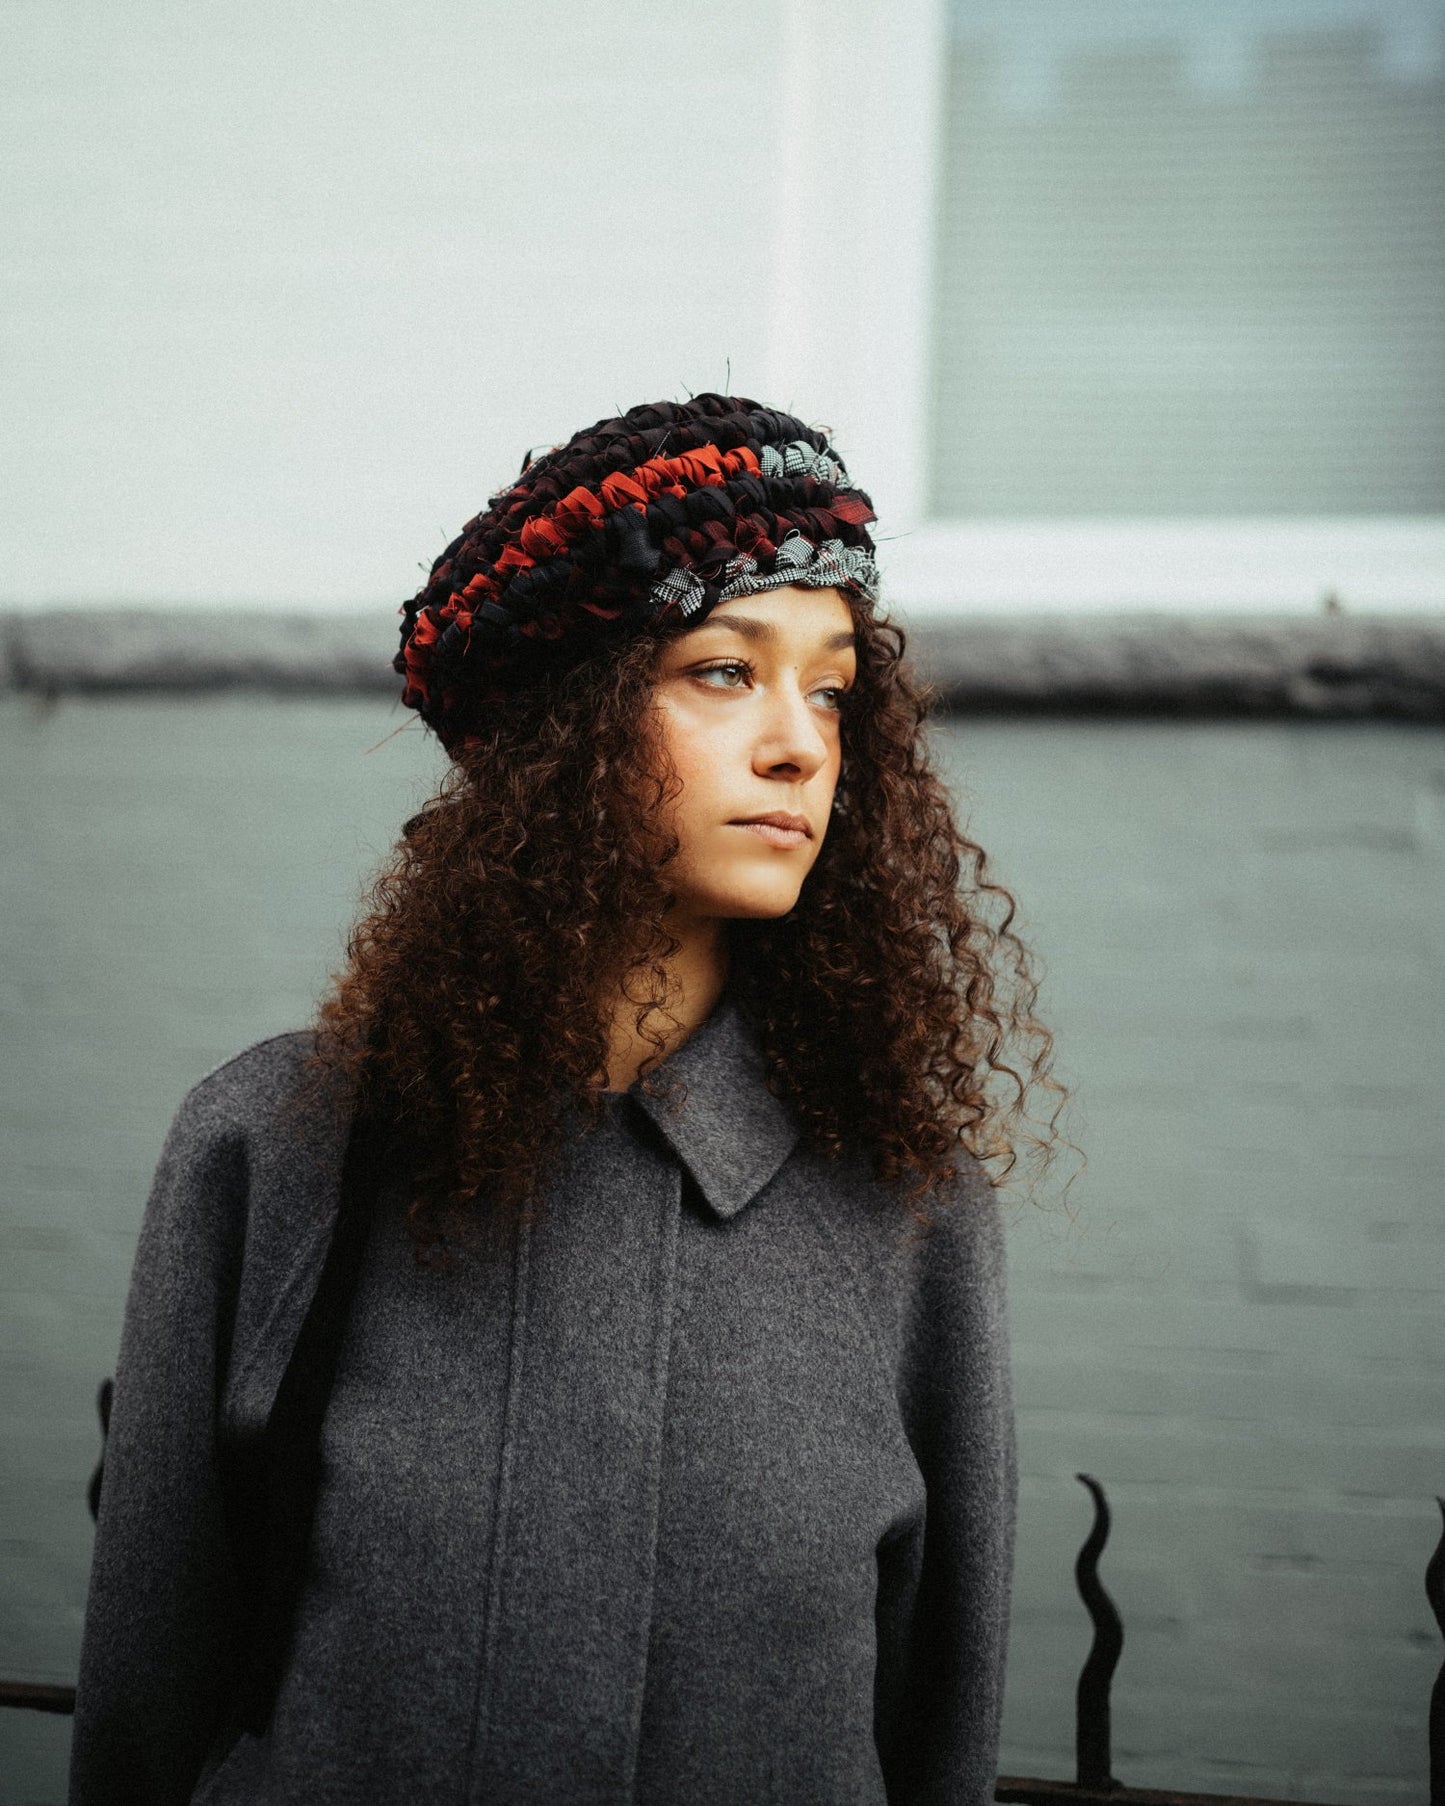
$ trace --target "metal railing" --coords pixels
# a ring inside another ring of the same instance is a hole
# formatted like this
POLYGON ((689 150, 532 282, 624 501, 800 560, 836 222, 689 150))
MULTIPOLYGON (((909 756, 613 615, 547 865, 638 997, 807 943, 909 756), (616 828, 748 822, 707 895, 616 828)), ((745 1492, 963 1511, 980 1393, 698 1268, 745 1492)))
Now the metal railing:
MULTIPOLYGON (((1075 1777, 1073 1781, 999 1775, 996 1786, 995 1801, 1013 1806, 1223 1806, 1306 1806, 1299 1802, 1243 1796, 1177 1792, 1124 1786, 1112 1776, 1111 1735, 1111 1683, 1125 1642, 1122 1618, 1099 1578, 1098 1563, 1109 1538, 1111 1515, 1103 1486, 1092 1476, 1081 1472, 1075 1476, 1092 1494, 1095 1518, 1075 1561, 1075 1583, 1093 1625, 1093 1640, 1077 1681, 1075 1707, 1075 1777)), ((1431 1806, 1445 1806, 1445 1664, 1443 1660, 1430 1694, 1427 1728, 1431 1806)), ((0 1680, 0 1706, 63 1714, 74 1713, 75 1689, 68 1686, 0 1680)), ((1437 1624, 1445 1637, 1445 1497, 1436 1497, 1442 1514, 1442 1533, 1425 1569, 1424 1588, 1437 1624)), ((92 1519, 97 1516, 104 1468, 104 1447, 113 1396, 113 1380, 103 1380, 97 1399, 103 1450, 86 1488, 92 1519)))

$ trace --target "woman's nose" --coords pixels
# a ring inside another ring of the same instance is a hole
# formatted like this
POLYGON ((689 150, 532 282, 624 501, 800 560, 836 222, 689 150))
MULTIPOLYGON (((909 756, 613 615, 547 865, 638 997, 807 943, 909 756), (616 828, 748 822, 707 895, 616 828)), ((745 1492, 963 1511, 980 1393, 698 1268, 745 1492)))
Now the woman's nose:
POLYGON ((766 717, 755 746, 754 765, 761 770, 775 769, 780 763, 796 767, 804 777, 811 776, 826 760, 829 750, 827 737, 806 694, 795 685, 781 685, 765 703, 766 717))

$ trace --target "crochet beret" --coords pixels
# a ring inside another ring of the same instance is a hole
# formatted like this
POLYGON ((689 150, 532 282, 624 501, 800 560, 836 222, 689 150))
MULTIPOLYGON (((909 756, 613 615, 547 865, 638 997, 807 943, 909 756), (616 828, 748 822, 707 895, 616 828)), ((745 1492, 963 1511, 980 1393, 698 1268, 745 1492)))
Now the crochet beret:
POLYGON ((402 607, 401 645, 392 666, 404 680, 402 696, 453 754, 473 740, 497 699, 591 652, 647 631, 659 635, 699 622, 720 601, 787 584, 843 588, 871 605, 878 599, 878 573, 866 524, 877 520, 869 497, 851 484, 846 468, 823 431, 745 398, 706 392, 683 402, 646 403, 596 423, 536 459, 526 458, 516 482, 496 494, 435 561, 426 585, 402 607))

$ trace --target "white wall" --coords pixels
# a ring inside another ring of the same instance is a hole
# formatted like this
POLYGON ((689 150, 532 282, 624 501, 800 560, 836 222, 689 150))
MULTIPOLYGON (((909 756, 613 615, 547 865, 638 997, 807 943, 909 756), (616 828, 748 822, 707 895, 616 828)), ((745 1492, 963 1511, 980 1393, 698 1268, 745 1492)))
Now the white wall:
POLYGON ((146 601, 352 605, 411 594, 430 559, 518 466, 523 451, 639 401, 729 386, 756 394, 773 372, 765 342, 776 226, 782 0, 730 0, 726 8, 665 0, 539 0, 525 6, 422 0, 228 6, 152 0, 11 0, 0 57, 9 103, 0 157, 12 248, 3 315, 4 436, 0 598, 10 603, 146 601))

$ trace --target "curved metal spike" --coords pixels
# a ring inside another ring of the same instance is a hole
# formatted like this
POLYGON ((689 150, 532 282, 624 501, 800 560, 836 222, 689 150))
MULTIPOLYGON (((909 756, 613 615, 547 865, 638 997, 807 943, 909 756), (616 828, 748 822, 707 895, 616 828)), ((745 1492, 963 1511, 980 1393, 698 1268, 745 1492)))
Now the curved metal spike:
MULTIPOLYGON (((1430 1806, 1445 1806, 1445 1660, 1434 1682, 1430 1698, 1428 1717, 1428 1739, 1430 1786, 1430 1806)), ((1425 1572, 1425 1591, 1438 1626, 1445 1636, 1445 1497, 1436 1496, 1442 1513, 1442 1532, 1425 1572)))
POLYGON ((97 1518, 103 1477, 105 1442, 108 1432, 115 1383, 110 1376, 101 1382, 97 1397, 97 1410, 101 1428, 102 1452, 87 1487, 87 1496, 90 1513, 93 1521, 97 1518))
POLYGON ((1114 1604, 1098 1579, 1097 1563, 1108 1538, 1111 1520, 1104 1490, 1092 1476, 1079 1472, 1075 1477, 1091 1491, 1095 1507, 1094 1523, 1074 1563, 1076 1584, 1095 1628, 1092 1646, 1079 1676, 1076 1699, 1076 1786, 1110 1790, 1120 1785, 1111 1775, 1110 1684, 1123 1644, 1123 1625, 1114 1604))

